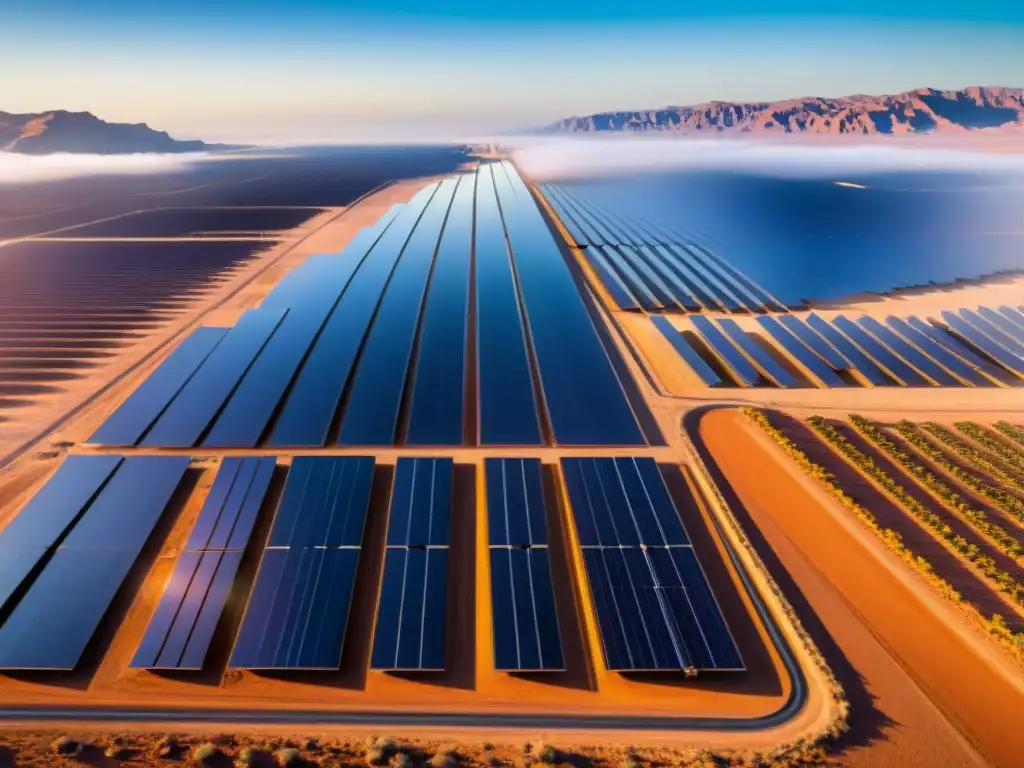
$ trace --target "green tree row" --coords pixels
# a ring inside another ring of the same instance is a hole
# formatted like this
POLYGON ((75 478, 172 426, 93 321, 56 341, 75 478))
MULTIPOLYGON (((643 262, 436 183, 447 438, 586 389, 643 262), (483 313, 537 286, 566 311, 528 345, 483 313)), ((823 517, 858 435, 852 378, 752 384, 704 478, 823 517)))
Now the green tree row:
POLYGON ((907 547, 898 533, 879 524, 876 517, 838 486, 832 474, 825 468, 815 463, 802 451, 758 409, 746 407, 741 410, 755 424, 768 434, 804 471, 819 481, 830 495, 851 512, 891 551, 917 572, 943 597, 985 625, 991 636, 1011 649, 1019 656, 1024 650, 1024 633, 1016 633, 1006 625, 1004 618, 998 613, 987 619, 973 606, 965 602, 961 594, 947 581, 935 572, 930 562, 907 547))
POLYGON ((927 468, 916 461, 912 455, 902 450, 872 421, 856 414, 850 414, 850 418, 858 432, 911 474, 924 486, 942 500, 945 506, 976 530, 988 538, 995 547, 1005 554, 1020 562, 1024 553, 1024 548, 1015 536, 999 525, 988 520, 985 511, 974 509, 966 503, 960 495, 927 468))
POLYGON ((984 472, 1008 486, 1020 488, 1020 478, 1015 475, 1012 469, 998 459, 990 458, 973 446, 967 443, 946 427, 934 422, 926 421, 921 424, 922 428, 931 434, 943 444, 984 472))
POLYGON ((994 425, 999 431, 1011 439, 1023 445, 1024 445, 1024 431, 1005 421, 997 421, 994 425))
POLYGON ((1008 445, 988 430, 974 422, 966 421, 959 421, 954 424, 957 429, 1019 470, 1024 470, 1024 454, 1008 445))
POLYGON ((979 547, 956 533, 937 515, 925 507, 868 456, 855 447, 837 430, 822 417, 812 416, 807 420, 813 430, 835 447, 859 469, 878 483, 911 514, 965 560, 969 562, 996 585, 998 589, 1019 605, 1024 605, 1024 586, 1015 577, 999 568, 992 558, 982 553, 979 547))

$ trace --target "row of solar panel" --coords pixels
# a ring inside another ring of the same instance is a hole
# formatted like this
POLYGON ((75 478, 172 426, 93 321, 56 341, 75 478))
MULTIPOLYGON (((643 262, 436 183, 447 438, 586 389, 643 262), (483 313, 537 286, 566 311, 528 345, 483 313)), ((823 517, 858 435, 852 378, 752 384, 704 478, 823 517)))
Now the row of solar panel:
POLYGON ((706 387, 736 383, 747 388, 764 384, 788 388, 807 383, 828 388, 861 384, 871 386, 1007 386, 1024 377, 1024 312, 1006 307, 941 312, 943 322, 933 319, 887 317, 884 324, 868 315, 852 320, 840 314, 829 321, 811 312, 805 321, 791 314, 758 317, 757 322, 776 347, 772 347, 765 338, 749 334, 730 318, 716 320, 695 315, 688 318, 693 330, 686 334, 662 316, 651 317, 655 326, 679 354, 685 364, 706 387))
POLYGON ((185 340, 90 438, 92 444, 166 447, 316 447, 331 441, 346 445, 461 445, 465 440, 466 367, 471 273, 475 263, 477 442, 484 445, 539 445, 549 439, 558 445, 645 445, 646 441, 608 355, 617 353, 604 346, 575 282, 531 194, 510 164, 482 164, 475 176, 453 177, 429 186, 361 232, 340 255, 316 255, 287 276, 258 309, 246 311, 232 329, 202 327, 185 340))
POLYGON ((588 263, 600 279, 619 309, 655 312, 680 310, 689 312, 704 311, 752 312, 785 311, 786 307, 747 276, 703 247, 668 235, 652 224, 632 220, 628 222, 581 199, 561 185, 549 183, 541 186, 544 193, 588 263))

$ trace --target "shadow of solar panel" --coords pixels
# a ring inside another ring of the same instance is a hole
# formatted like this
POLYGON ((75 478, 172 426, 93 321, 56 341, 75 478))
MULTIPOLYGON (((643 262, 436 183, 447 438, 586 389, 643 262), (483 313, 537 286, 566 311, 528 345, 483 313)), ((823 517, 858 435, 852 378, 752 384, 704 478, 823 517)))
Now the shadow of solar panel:
POLYGON ((887 375, 874 362, 827 321, 814 314, 810 314, 806 320, 809 327, 820 334, 828 342, 837 349, 844 358, 850 362, 850 368, 856 371, 869 383, 873 386, 887 386, 892 383, 887 375))
POLYGON ((742 385, 749 387, 757 386, 761 379, 760 374, 754 367, 729 340, 716 324, 709 319, 699 315, 692 315, 688 317, 697 331, 712 351, 742 385))
POLYGON ((123 457, 110 455, 83 456, 68 456, 44 485, 0 533, 0 548, 7 552, 36 549, 45 550, 53 546, 96 497, 121 463, 123 457))
POLYGON ((443 181, 423 213, 407 242, 387 286, 361 355, 340 427, 338 443, 346 445, 390 445, 395 442, 399 411, 410 365, 413 346, 430 275, 444 224, 458 181, 455 177, 443 181))
POLYGON ((859 326, 844 316, 837 316, 832 319, 832 324, 866 355, 891 377, 899 383, 906 386, 930 386, 931 382, 924 377, 859 326))
POLYGON ((222 460, 218 473, 196 521, 186 545, 186 550, 225 549, 244 549, 255 525, 256 519, 270 483, 276 462, 273 457, 255 458, 228 458, 222 460))
POLYGON ((200 366, 139 443, 145 446, 174 447, 190 447, 195 445, 235 389, 241 379, 282 321, 285 311, 277 310, 248 310, 200 366))
POLYGON ((268 541, 267 547, 319 547, 360 546, 366 519, 375 460, 371 457, 296 457, 293 461, 268 541))
POLYGON ((972 385, 982 386, 992 383, 988 379, 954 353, 942 343, 932 336, 922 332, 902 319, 894 316, 887 316, 886 322, 892 330, 898 333, 908 341, 914 344, 946 368, 963 382, 972 385))
POLYGON ((414 458, 402 457, 397 461, 388 521, 387 546, 445 546, 449 545, 452 496, 453 459, 448 458, 414 458))
POLYGON ((726 334, 749 360, 757 367, 764 376, 782 388, 790 388, 796 386, 797 382, 795 378, 760 347, 743 331, 735 321, 727 318, 719 319, 719 325, 726 334))
POLYGON ((437 188, 435 183, 422 190, 403 208, 360 264, 300 370, 267 442, 270 447, 293 446, 319 447, 325 444, 345 387, 355 368, 358 356, 388 280, 401 252, 419 217, 437 188))
POLYGON ((937 363, 921 351, 873 318, 865 316, 858 319, 858 324, 868 332, 933 382, 941 386, 961 386, 961 383, 937 363))
POLYGON ((474 200, 477 177, 473 175, 462 177, 455 192, 438 248, 421 325, 418 358, 415 366, 405 443, 409 445, 462 445, 465 439, 464 415, 466 387, 466 364, 474 200))
POLYGON ((671 323, 668 319, 662 316, 651 316, 651 320, 655 326, 672 346, 692 372, 708 387, 719 386, 724 383, 718 375, 690 345, 679 331, 671 323))
POLYGON ((838 374, 784 327, 774 317, 762 316, 756 320, 788 354, 792 356, 822 387, 845 387, 846 383, 838 374))
POLYGON ((1024 327, 1019 326, 1008 317, 988 307, 978 307, 977 314, 981 317, 1019 344, 1024 342, 1024 327))
POLYGON ((953 312, 943 311, 942 316, 955 333, 1009 371, 1020 376, 1024 376, 1024 361, 977 329, 974 325, 967 322, 953 312))
POLYGON ((254 669, 336 669, 340 666, 342 649, 351 603, 359 554, 359 549, 327 549, 293 548, 265 550, 229 663, 229 668, 254 669))
POLYGON ((489 549, 490 559, 495 669, 499 671, 557 671, 565 669, 550 571, 549 557, 547 547, 520 549, 493 547, 489 549))
POLYGON ((541 464, 540 459, 496 458, 486 458, 485 463, 485 473, 489 544, 516 547, 546 545, 548 541, 547 520, 543 494, 541 464))
POLYGON ((163 363, 145 379, 139 387, 120 405, 88 439, 88 443, 108 445, 134 445, 164 411, 225 336, 229 329, 217 327, 200 327, 187 336, 163 363))
POLYGON ((414 549, 403 547, 389 547, 386 551, 384 571, 370 668, 384 670, 441 670, 445 668, 446 601, 448 548, 414 549))
POLYGON ((478 439, 481 445, 539 445, 542 441, 530 367, 526 349, 526 338, 492 172, 491 164, 479 166, 477 177, 475 249, 476 279, 478 439))

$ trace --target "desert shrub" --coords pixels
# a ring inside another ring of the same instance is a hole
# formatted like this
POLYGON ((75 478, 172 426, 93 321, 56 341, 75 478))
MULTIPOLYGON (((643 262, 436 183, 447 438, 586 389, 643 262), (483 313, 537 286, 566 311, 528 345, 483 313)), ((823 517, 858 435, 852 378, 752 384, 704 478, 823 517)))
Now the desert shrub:
POLYGON ((546 745, 541 745, 537 752, 537 759, 542 763, 549 765, 553 765, 559 762, 559 753, 554 746, 545 744, 546 745))
POLYGON ((388 755, 381 747, 373 747, 366 752, 365 758, 368 765, 375 766, 382 766, 388 764, 388 755))
POLYGON ((198 765, 208 765, 212 764, 214 760, 222 754, 220 748, 215 744, 210 741, 196 747, 192 753, 192 762, 198 765))
POLYGON ((532 752, 533 746, 530 742, 524 742, 522 750, 524 754, 529 754, 532 752))
POLYGON ((117 760, 121 759, 124 751, 122 747, 116 744, 111 744, 104 750, 104 756, 109 759, 117 760))
POLYGON ((954 425, 958 430, 971 438, 1018 470, 1024 470, 1024 454, 1008 445, 987 429, 973 422, 967 421, 957 421, 954 425))
POLYGON ((630 756, 625 759, 619 763, 619 768, 640 768, 640 764, 634 757, 630 756))
POLYGON ((433 768, 454 768, 457 764, 457 760, 452 752, 448 751, 439 751, 430 758, 429 765, 433 768))
POLYGON ((286 747, 278 752, 276 756, 277 762, 282 768, 294 768, 303 764, 303 760, 300 750, 295 747, 286 747))
POLYGON ((59 754, 74 754, 78 747, 78 741, 68 736, 63 736, 55 741, 52 745, 53 751, 59 754))
POLYGON ((999 421, 994 424, 994 427, 1007 437, 1024 446, 1024 431, 1005 421, 999 421))
POLYGON ((305 740, 303 747, 306 751, 317 751, 321 748, 318 739, 315 737, 310 737, 305 740))
POLYGON ((236 763, 237 765, 246 766, 254 765, 258 753, 251 747, 244 747, 239 753, 236 763))
POLYGON ((488 742, 484 742, 482 745, 482 749, 485 751, 493 751, 495 747, 493 743, 488 742))
POLYGON ((396 768, 412 768, 414 762, 412 756, 407 752, 398 752, 392 759, 391 764, 396 768))

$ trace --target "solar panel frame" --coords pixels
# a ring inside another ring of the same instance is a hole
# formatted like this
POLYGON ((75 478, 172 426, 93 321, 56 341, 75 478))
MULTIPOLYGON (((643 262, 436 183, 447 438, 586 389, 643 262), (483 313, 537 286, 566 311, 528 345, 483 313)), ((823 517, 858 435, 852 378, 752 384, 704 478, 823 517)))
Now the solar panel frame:
POLYGON ((643 260, 654 270, 670 289, 672 297, 677 304, 687 311, 699 311, 703 306, 692 287, 683 280, 678 273, 670 268, 661 255, 653 251, 649 246, 641 245, 636 248, 637 257, 643 260))
POLYGON ((721 378, 688 343, 680 331, 674 327, 668 319, 662 316, 650 316, 651 321, 661 334, 672 346, 692 372, 708 387, 720 386, 725 383, 721 378))
POLYGON ((639 253, 637 249, 628 245, 614 246, 614 251, 628 264, 644 283, 660 304, 666 308, 675 308, 682 305, 681 301, 677 300, 675 293, 665 282, 661 277, 639 253))
POLYGON ((690 315, 689 319, 700 336, 719 360, 742 385, 748 387, 754 387, 761 381, 761 375, 757 370, 741 353, 722 331, 709 319, 700 315, 690 315))
POLYGON ((745 305, 735 294, 731 286, 706 264, 700 254, 694 251, 687 244, 673 244, 662 247, 668 252, 675 253, 680 259, 688 264, 691 271, 699 274, 704 284, 708 286, 717 303, 729 311, 734 311, 746 309, 745 305))

